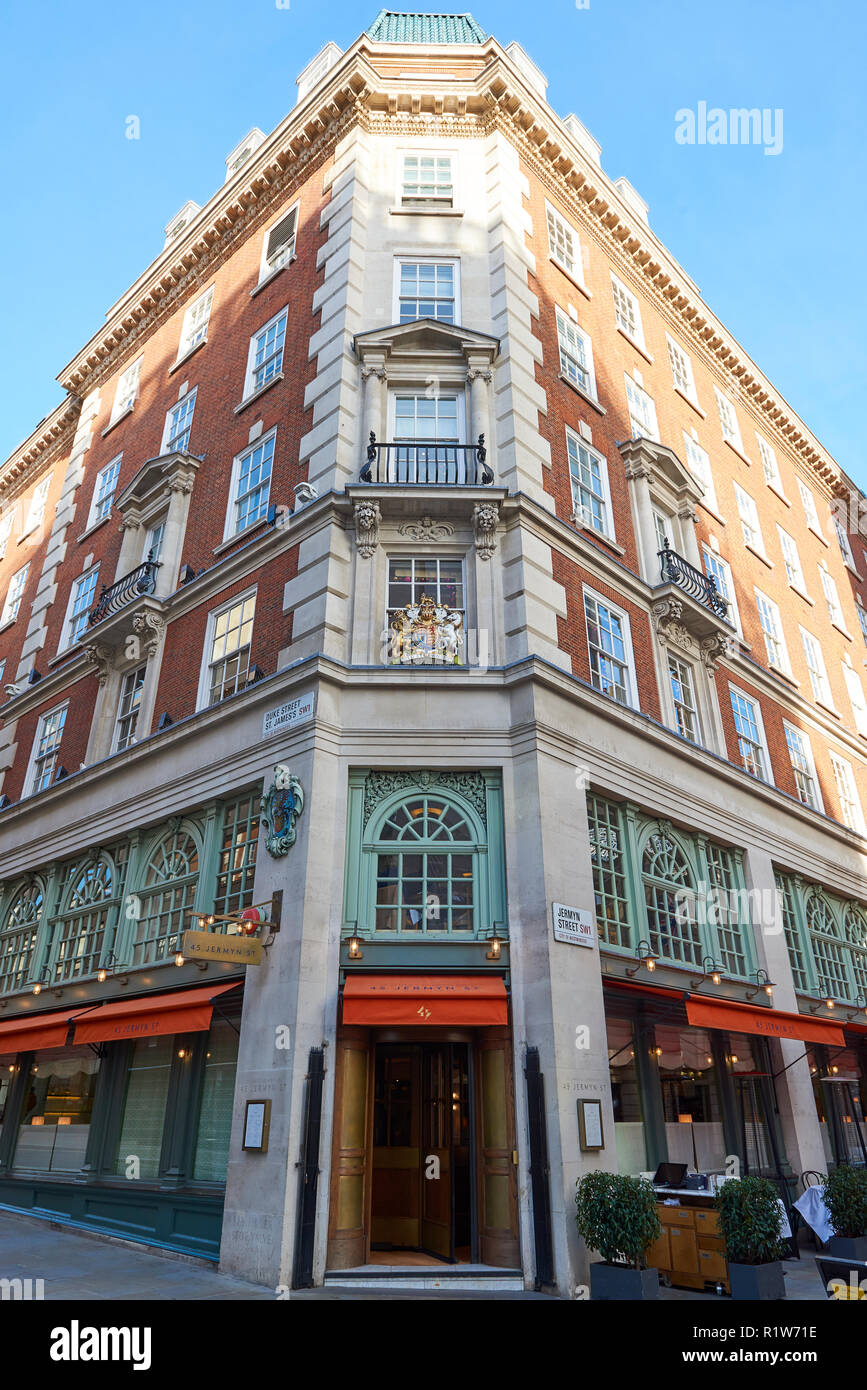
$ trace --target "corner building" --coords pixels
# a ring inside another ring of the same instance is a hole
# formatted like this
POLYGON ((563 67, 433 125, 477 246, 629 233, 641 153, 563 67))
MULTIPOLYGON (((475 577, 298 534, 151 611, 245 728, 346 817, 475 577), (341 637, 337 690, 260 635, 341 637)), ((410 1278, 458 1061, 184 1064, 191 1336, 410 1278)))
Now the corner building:
POLYGON ((644 1173, 667 1161, 768 1173, 791 1200, 804 1173, 867 1159, 863 1113, 867 980, 865 574, 859 492, 722 325, 654 233, 641 195, 603 172, 599 146, 577 117, 550 109, 544 76, 521 47, 490 38, 472 17, 382 12, 345 52, 329 42, 299 76, 297 105, 270 135, 253 129, 227 159, 226 180, 203 208, 189 202, 167 226, 165 245, 58 379, 66 396, 0 471, 0 770, 0 1204, 220 1260, 222 1268, 274 1286, 338 1281, 391 1286, 415 1260, 438 1260, 435 1277, 572 1290, 587 1274, 573 1219, 574 1181, 590 1167, 644 1173), (270 903, 259 963, 248 963, 232 917, 270 903), (210 956, 183 949, 201 914, 215 917, 210 956))

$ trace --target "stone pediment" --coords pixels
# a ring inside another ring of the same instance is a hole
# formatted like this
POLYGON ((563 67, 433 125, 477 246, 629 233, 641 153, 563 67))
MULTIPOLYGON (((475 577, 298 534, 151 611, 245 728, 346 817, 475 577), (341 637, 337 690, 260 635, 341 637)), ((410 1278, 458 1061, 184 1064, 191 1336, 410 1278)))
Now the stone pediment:
POLYGON ((654 484, 668 492, 679 502, 685 501, 700 502, 704 496, 704 487, 671 448, 646 438, 641 437, 621 442, 617 446, 625 461, 627 477, 645 475, 654 484))
POLYGON ((397 361, 447 356, 454 359, 475 360, 482 358, 491 364, 499 352, 499 340, 493 336, 429 318, 417 320, 357 334, 354 340, 354 348, 359 361, 381 361, 383 365, 390 359, 397 361))
POLYGON ((185 452, 172 452, 146 461, 116 500, 115 506, 122 514, 147 507, 155 498, 163 498, 177 487, 186 491, 190 490, 202 459, 185 452))

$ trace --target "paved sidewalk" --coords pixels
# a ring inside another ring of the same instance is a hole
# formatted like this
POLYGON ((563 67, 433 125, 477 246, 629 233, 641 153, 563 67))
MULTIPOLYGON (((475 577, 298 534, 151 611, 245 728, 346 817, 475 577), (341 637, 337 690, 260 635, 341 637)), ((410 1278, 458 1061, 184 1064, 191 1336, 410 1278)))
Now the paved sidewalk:
MULTIPOLYGON (((203 1267, 201 1263, 152 1252, 116 1238, 106 1238, 76 1231, 56 1222, 0 1211, 0 1280, 44 1279, 44 1300, 133 1301, 164 1300, 260 1300, 277 1301, 274 1290, 220 1273, 215 1267, 203 1267)), ((321 1288, 290 1292, 291 1299, 326 1301, 446 1299, 506 1300, 527 1298, 554 1301, 546 1295, 529 1292, 488 1293, 463 1290, 431 1292, 414 1290, 404 1292, 321 1288)))
MULTIPOLYGON (((45 1300, 129 1301, 168 1300, 240 1300, 277 1301, 274 1290, 221 1273, 213 1266, 204 1266, 201 1262, 155 1253, 119 1239, 78 1232, 56 1222, 0 1211, 0 1280, 43 1279, 45 1300)), ((495 1301, 528 1300, 559 1301, 553 1296, 530 1291, 486 1292, 456 1289, 435 1291, 409 1290, 402 1292, 331 1287, 291 1292, 289 1298, 305 1301, 414 1301, 418 1299, 495 1301)), ((805 1251, 802 1260, 784 1262, 788 1300, 827 1300, 812 1254, 805 1251)), ((723 1301, 713 1294, 661 1288, 662 1301, 723 1301)))

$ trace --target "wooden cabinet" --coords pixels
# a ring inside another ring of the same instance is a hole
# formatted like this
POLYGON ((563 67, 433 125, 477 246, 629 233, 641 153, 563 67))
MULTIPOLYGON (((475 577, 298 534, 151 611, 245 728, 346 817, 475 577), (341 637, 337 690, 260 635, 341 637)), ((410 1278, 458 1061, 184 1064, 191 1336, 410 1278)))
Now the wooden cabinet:
POLYGON ((723 1242, 720 1236, 717 1212, 700 1202, 707 1199, 681 1198, 681 1206, 668 1206, 661 1202, 656 1205, 661 1225, 661 1234, 647 1252, 648 1266, 659 1269, 676 1286, 703 1289, 706 1284, 720 1285, 729 1293, 729 1282, 723 1242))

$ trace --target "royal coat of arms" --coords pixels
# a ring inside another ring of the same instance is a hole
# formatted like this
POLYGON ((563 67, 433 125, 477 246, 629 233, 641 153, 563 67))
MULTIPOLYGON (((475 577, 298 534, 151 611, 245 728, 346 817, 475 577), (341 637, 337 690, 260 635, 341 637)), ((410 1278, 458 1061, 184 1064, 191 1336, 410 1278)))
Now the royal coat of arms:
POLYGON ((266 834, 266 848, 273 857, 280 857, 286 854, 295 841, 296 835, 295 825, 304 808, 304 793, 300 782, 283 763, 274 767, 273 779, 262 797, 261 818, 266 834))
POLYGON ((389 629, 389 659, 391 664, 460 664, 464 637, 462 612, 437 603, 428 594, 422 594, 417 603, 410 603, 393 615, 389 629))

